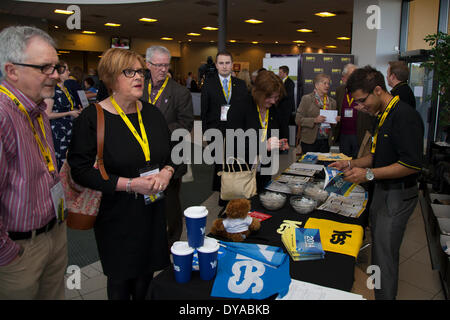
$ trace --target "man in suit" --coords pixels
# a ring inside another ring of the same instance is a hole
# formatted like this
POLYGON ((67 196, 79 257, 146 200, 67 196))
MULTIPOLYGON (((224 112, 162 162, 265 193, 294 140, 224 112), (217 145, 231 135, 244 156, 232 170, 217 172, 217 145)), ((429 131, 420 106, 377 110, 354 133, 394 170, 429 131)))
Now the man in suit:
POLYGON ((399 96, 400 100, 406 103, 416 109, 416 102, 415 97, 412 90, 407 82, 409 77, 409 71, 408 67, 405 62, 401 61, 391 61, 387 70, 387 81, 389 86, 392 87, 391 94, 394 96, 399 96))
MULTIPOLYGON (((278 105, 278 109, 280 117, 280 126, 288 128, 289 126, 290 119, 292 115, 296 111, 294 91, 295 91, 295 85, 293 80, 289 78, 289 67, 284 65, 279 67, 279 76, 283 82, 286 92, 286 96, 279 101, 278 105)), ((289 153, 285 150, 279 152, 283 153, 289 153)))
MULTIPOLYGON (((220 129, 225 138, 225 133, 228 109, 232 108, 242 108, 247 104, 251 102, 247 87, 245 82, 235 77, 231 76, 233 63, 232 55, 228 52, 224 51, 219 51, 216 56, 216 67, 218 72, 206 79, 201 91, 201 116, 203 132, 209 129, 220 129)), ((222 170, 222 164, 216 164, 213 179, 213 191, 220 191, 220 178, 216 173, 222 170)), ((219 205, 223 205, 226 203, 219 199, 219 205)))
MULTIPOLYGON (((171 56, 169 50, 162 46, 152 46, 147 49, 146 56, 146 60, 147 66, 150 71, 145 80, 144 87, 144 93, 142 99, 151 103, 160 109, 166 120, 171 133, 176 129, 183 128, 190 132, 192 129, 194 120, 192 98, 191 94, 187 88, 179 84, 168 76, 171 56)), ((182 176, 187 172, 187 165, 184 164, 178 167, 172 178, 170 183, 165 192, 166 212, 168 223, 168 235, 169 245, 180 239, 183 228, 182 211, 179 196, 182 176)))

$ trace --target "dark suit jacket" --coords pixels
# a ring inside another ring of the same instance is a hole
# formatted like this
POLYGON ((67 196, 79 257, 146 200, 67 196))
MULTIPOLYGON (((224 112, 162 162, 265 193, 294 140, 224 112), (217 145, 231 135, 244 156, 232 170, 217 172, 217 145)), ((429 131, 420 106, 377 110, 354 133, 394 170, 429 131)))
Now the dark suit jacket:
POLYGON ((282 125, 288 126, 289 125, 289 121, 291 116, 296 109, 295 102, 294 90, 295 86, 294 81, 292 80, 288 77, 284 83, 284 85, 286 92, 286 96, 282 98, 278 104, 278 111, 282 125))
POLYGON ((411 106, 415 109, 416 107, 416 102, 415 97, 412 90, 409 85, 405 82, 400 82, 391 90, 391 94, 394 96, 399 96, 400 100, 411 106))
MULTIPOLYGON (((368 131, 373 135, 373 130, 376 119, 377 118, 365 112, 361 112, 357 111, 357 131, 358 145, 361 145, 365 135, 366 131, 368 131)), ((338 115, 342 117, 342 106, 343 102, 346 97, 346 85, 344 84, 339 86, 336 90, 336 99, 337 105, 338 115)), ((336 142, 339 146, 339 142, 341 122, 338 122, 334 130, 335 144, 336 142)))
MULTIPOLYGON (((223 92, 219 77, 217 74, 206 79, 201 91, 201 112, 202 128, 204 133, 208 129, 213 128, 220 129, 224 133, 226 126, 226 121, 220 121, 221 106, 227 104, 223 92)), ((229 112, 234 108, 237 109, 241 109, 251 102, 249 93, 245 82, 235 77, 231 77, 232 86, 230 104, 231 106, 229 112)))
MULTIPOLYGON (((160 102, 159 108, 165 118, 171 133, 176 129, 183 128, 190 132, 192 129, 194 120, 192 98, 191 94, 186 87, 182 86, 172 79, 169 80, 163 92, 159 98, 160 102)), ((181 178, 187 171, 187 165, 180 165, 174 174, 173 179, 181 178)), ((146 78, 144 85, 144 93, 141 99, 146 102, 149 102, 148 91, 148 86, 150 79, 146 78)))

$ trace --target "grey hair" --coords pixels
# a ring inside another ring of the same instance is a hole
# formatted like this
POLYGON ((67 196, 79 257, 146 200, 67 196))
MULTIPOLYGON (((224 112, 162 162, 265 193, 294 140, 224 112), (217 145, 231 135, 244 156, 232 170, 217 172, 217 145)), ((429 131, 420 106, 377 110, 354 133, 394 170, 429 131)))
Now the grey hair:
POLYGON ((353 68, 357 69, 358 67, 359 66, 350 63, 348 64, 346 64, 343 69, 342 74, 344 76, 348 74, 349 70, 349 69, 353 68))
POLYGON ((169 57, 169 61, 171 59, 171 55, 169 50, 165 47, 163 46, 159 46, 155 45, 148 48, 147 47, 146 54, 146 61, 150 61, 150 60, 156 52, 160 53, 165 54, 169 57))
POLYGON ((44 31, 35 27, 29 26, 12 26, 2 30, 0 33, 0 80, 3 80, 7 76, 4 68, 6 63, 16 62, 19 63, 24 63, 27 58, 25 53, 28 43, 32 38, 37 36, 48 42, 52 46, 56 48, 55 41, 44 31))

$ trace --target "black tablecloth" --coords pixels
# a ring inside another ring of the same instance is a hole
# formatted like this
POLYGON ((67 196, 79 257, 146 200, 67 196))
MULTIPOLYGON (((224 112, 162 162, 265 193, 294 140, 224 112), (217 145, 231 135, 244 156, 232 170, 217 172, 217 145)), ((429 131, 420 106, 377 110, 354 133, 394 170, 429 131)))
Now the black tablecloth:
MULTIPOLYGON (((324 286, 347 291, 351 291, 354 280, 354 269, 356 261, 355 257, 347 255, 330 252, 326 252, 325 258, 321 260, 307 261, 293 261, 290 257, 290 272, 291 278, 324 286)), ((262 212, 271 215, 272 217, 261 222, 261 229, 253 233, 244 242, 270 245, 285 248, 281 240, 281 235, 276 231, 285 220, 303 221, 303 225, 310 218, 326 219, 344 223, 361 225, 364 229, 365 225, 367 212, 363 213, 359 218, 350 218, 329 212, 320 210, 316 210, 309 214, 304 215, 296 213, 290 205, 288 199, 284 207, 276 211, 269 211, 262 207, 257 196, 252 199, 252 210, 262 212)), ((192 271, 192 278, 188 283, 182 284, 176 282, 174 276, 173 265, 164 270, 153 279, 150 289, 150 295, 151 299, 181 299, 185 300, 194 299, 211 299, 210 294, 214 281, 204 281, 200 279, 198 271, 192 271)))

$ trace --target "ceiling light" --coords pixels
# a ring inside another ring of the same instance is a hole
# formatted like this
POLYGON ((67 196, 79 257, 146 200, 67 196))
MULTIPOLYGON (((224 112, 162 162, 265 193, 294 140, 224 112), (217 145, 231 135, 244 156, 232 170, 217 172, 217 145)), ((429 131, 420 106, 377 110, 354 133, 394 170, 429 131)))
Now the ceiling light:
POLYGON ((113 23, 108 23, 110 22, 103 24, 106 26, 113 27, 117 27, 121 26, 121 24, 113 23))
POLYGON ((320 13, 315 13, 316 16, 323 17, 332 17, 336 16, 336 14, 329 12, 318 12, 320 13))
POLYGON ((275 44, 278 44, 280 42, 276 41, 275 40, 275 44))
POLYGON ((62 54, 66 54, 70 53, 70 51, 58 50, 58 53, 62 54))
POLYGON ((244 21, 247 23, 254 24, 258 24, 263 23, 263 21, 255 19, 248 19, 244 21))
POLYGON ((338 40, 349 40, 352 38, 348 37, 342 36, 341 37, 337 37, 338 40))
POLYGON ((235 40, 229 40, 229 42, 234 43, 238 41, 235 40))
POLYGON ((326 48, 328 48, 333 49, 338 47, 334 45, 333 45, 327 45, 326 48))
POLYGON ((96 32, 92 31, 88 31, 86 30, 81 32, 84 34, 96 34, 96 32))
POLYGON ((146 22, 155 22, 159 21, 157 19, 149 18, 140 18, 139 21, 146 22))
POLYGON ((254 44, 258 44, 260 42, 256 41, 252 41, 251 43, 254 44))
POLYGON ((308 33, 313 32, 313 30, 305 28, 300 29, 296 30, 297 32, 308 33))
POLYGON ((203 27, 202 29, 210 31, 213 31, 218 30, 218 28, 216 27, 205 26, 207 27, 203 27))
POLYGON ((192 33, 187 33, 188 36, 201 36, 201 34, 197 33, 190 32, 192 33))
POLYGON ((70 15, 74 13, 74 11, 71 11, 59 9, 56 9, 55 8, 54 13, 63 14, 70 15))
POLYGON ((162 37, 159 39, 169 41, 174 39, 171 37, 162 37))
POLYGON ((60 27, 56 25, 55 24, 54 28, 57 29, 60 27))
POLYGON ((295 43, 302 44, 306 42, 307 41, 299 40, 294 40, 293 42, 295 43))

